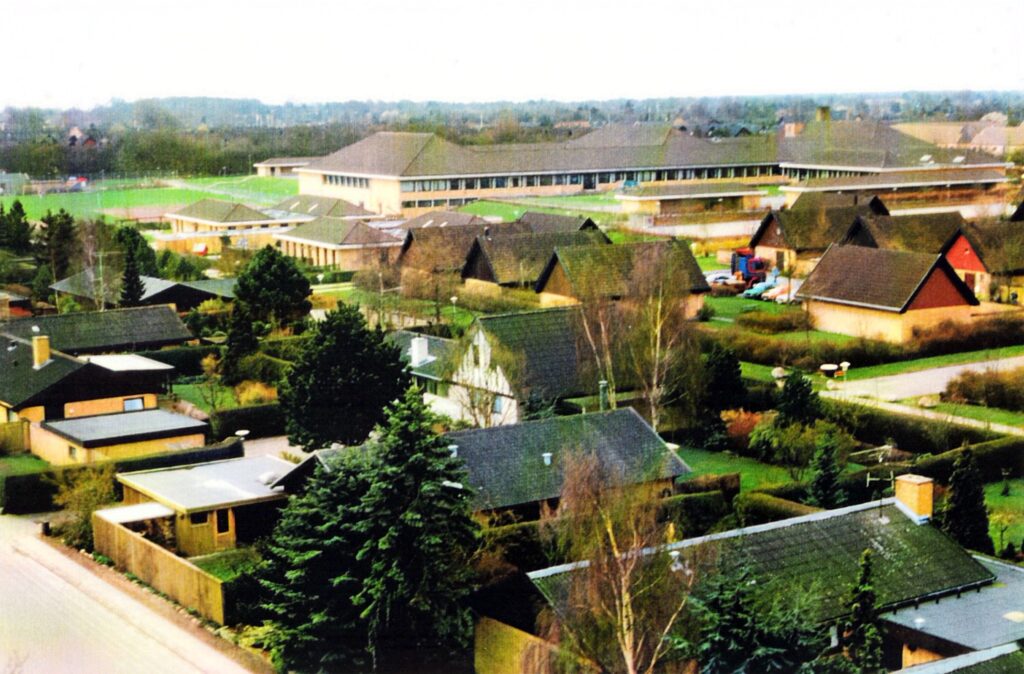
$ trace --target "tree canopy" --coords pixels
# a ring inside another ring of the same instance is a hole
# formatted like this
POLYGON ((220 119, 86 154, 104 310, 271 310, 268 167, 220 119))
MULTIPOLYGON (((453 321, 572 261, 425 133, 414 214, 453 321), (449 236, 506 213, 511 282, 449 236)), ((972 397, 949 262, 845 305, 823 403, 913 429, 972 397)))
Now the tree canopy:
POLYGON ((286 326, 307 316, 311 307, 309 299, 310 285, 293 260, 271 246, 266 246, 257 253, 238 277, 235 292, 235 302, 245 304, 252 319, 268 322, 277 327, 286 326))
POLYGON ((280 403, 286 419, 286 429, 291 441, 310 450, 328 446, 333 443, 356 444, 363 442, 375 425, 384 420, 384 408, 402 395, 409 381, 398 347, 385 343, 383 331, 369 329, 357 306, 339 305, 338 309, 327 316, 315 329, 307 347, 289 370, 280 394, 280 403))
POLYGON ((972 452, 965 448, 955 462, 950 481, 950 494, 947 507, 943 516, 943 529, 957 542, 968 549, 988 554, 994 554, 994 547, 989 532, 988 514, 984 498, 983 481, 972 452))

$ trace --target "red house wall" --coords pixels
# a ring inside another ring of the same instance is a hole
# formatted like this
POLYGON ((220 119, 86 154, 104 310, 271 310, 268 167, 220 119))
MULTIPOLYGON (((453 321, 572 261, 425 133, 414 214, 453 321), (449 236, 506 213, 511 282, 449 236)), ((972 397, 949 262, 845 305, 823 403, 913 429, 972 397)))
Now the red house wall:
POLYGON ((977 272, 986 272, 987 270, 982 261, 967 238, 961 234, 959 234, 945 255, 946 259, 954 269, 959 270, 977 272))
POLYGON ((948 274, 940 269, 934 269, 907 310, 912 310, 965 305, 969 303, 950 278, 948 274))

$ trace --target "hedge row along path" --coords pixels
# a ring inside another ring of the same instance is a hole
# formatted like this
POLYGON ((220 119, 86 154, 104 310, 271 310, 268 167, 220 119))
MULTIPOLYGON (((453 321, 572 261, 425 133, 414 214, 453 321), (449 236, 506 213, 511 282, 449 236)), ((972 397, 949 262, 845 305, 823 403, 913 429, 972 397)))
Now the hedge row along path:
POLYGON ((846 391, 823 391, 818 394, 824 397, 871 407, 899 414, 918 417, 963 426, 986 430, 1005 435, 1024 436, 1024 429, 1018 427, 988 422, 905 405, 871 398, 859 397, 846 391))

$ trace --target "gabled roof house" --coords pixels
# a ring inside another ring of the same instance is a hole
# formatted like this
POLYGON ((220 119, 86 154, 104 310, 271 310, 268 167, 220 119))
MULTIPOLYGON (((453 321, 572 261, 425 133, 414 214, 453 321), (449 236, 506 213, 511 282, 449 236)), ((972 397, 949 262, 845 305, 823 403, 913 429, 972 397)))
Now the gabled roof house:
POLYGON ((476 237, 467 255, 461 277, 468 283, 485 284, 509 287, 532 288, 551 257, 556 248, 583 245, 600 245, 611 244, 605 233, 595 229, 582 231, 578 230, 566 232, 553 231, 502 236, 485 235, 476 237))
POLYGON ((330 267, 346 271, 356 271, 390 263, 395 260, 402 245, 402 241, 361 221, 325 216, 320 216, 285 233, 273 235, 277 245, 285 255, 302 260, 314 266, 330 267))

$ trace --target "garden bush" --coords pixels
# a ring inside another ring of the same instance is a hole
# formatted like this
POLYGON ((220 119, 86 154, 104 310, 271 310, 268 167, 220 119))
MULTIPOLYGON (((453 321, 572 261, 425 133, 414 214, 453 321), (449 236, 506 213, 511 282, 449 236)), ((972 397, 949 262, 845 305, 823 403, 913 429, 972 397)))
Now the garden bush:
POLYGON ((241 357, 233 371, 231 381, 225 375, 225 383, 233 383, 248 380, 259 381, 271 386, 277 386, 283 379, 287 371, 291 366, 290 362, 260 352, 241 357))
POLYGON ((846 429, 860 441, 876 445, 892 444, 902 450, 918 454, 938 454, 959 446, 965 442, 974 443, 994 439, 996 435, 991 432, 938 421, 918 418, 857 404, 832 400, 823 400, 821 405, 823 416, 846 429))
MULTIPOLYGON (((1011 477, 1024 476, 1024 438, 1014 437, 1007 437, 999 439, 967 446, 972 452, 985 481, 992 482, 1002 479, 1002 470, 1008 470, 1011 477)), ((955 461, 964 452, 964 446, 937 455, 923 457, 912 464, 912 471, 929 477, 941 483, 947 483, 952 472, 955 461)))
POLYGON ((678 495, 664 499, 660 505, 661 516, 671 521, 674 525, 676 538, 691 538, 707 534, 720 520, 731 512, 730 501, 723 492, 717 491, 678 495))
POLYGON ((933 327, 916 330, 914 334, 914 357, 922 357, 942 355, 953 353, 997 348, 1019 344, 1021 335, 1024 330, 1024 319, 1016 316, 998 316, 974 321, 968 326, 952 321, 944 321, 933 327))
POLYGON ((734 507, 743 526, 750 526, 819 512, 820 509, 790 500, 781 498, 762 492, 748 492, 738 496, 734 502, 734 507))
POLYGON ((285 425, 284 416, 278 403, 274 403, 229 409, 219 410, 211 415, 210 422, 213 434, 218 438, 226 438, 233 435, 239 430, 249 430, 249 438, 277 436, 285 434, 285 425))
POLYGON ((235 397, 241 407, 270 403, 277 400, 277 389, 262 382, 249 380, 242 382, 235 387, 235 397))
POLYGON ((743 409, 727 410, 720 413, 725 426, 725 433, 728 439, 728 443, 731 449, 742 455, 747 455, 749 447, 749 436, 760 421, 762 415, 757 412, 749 412, 743 409))
POLYGON ((809 314, 802 312, 771 313, 758 310, 739 314, 735 319, 736 324, 753 331, 765 334, 773 334, 814 329, 809 314))
POLYGON ((293 362, 297 360, 303 351, 307 348, 310 338, 308 334, 295 336, 279 337, 262 341, 259 345, 259 351, 269 356, 285 361, 293 362))
POLYGON ((212 354, 220 356, 220 346, 203 346, 187 346, 141 352, 140 355, 175 367, 175 375, 179 377, 191 377, 203 375, 202 360, 212 354))
POLYGON ((1018 411, 1024 411, 1024 368, 1018 368, 1013 370, 1005 371, 964 372, 948 383, 945 393, 945 398, 953 402, 966 403, 1018 411))

